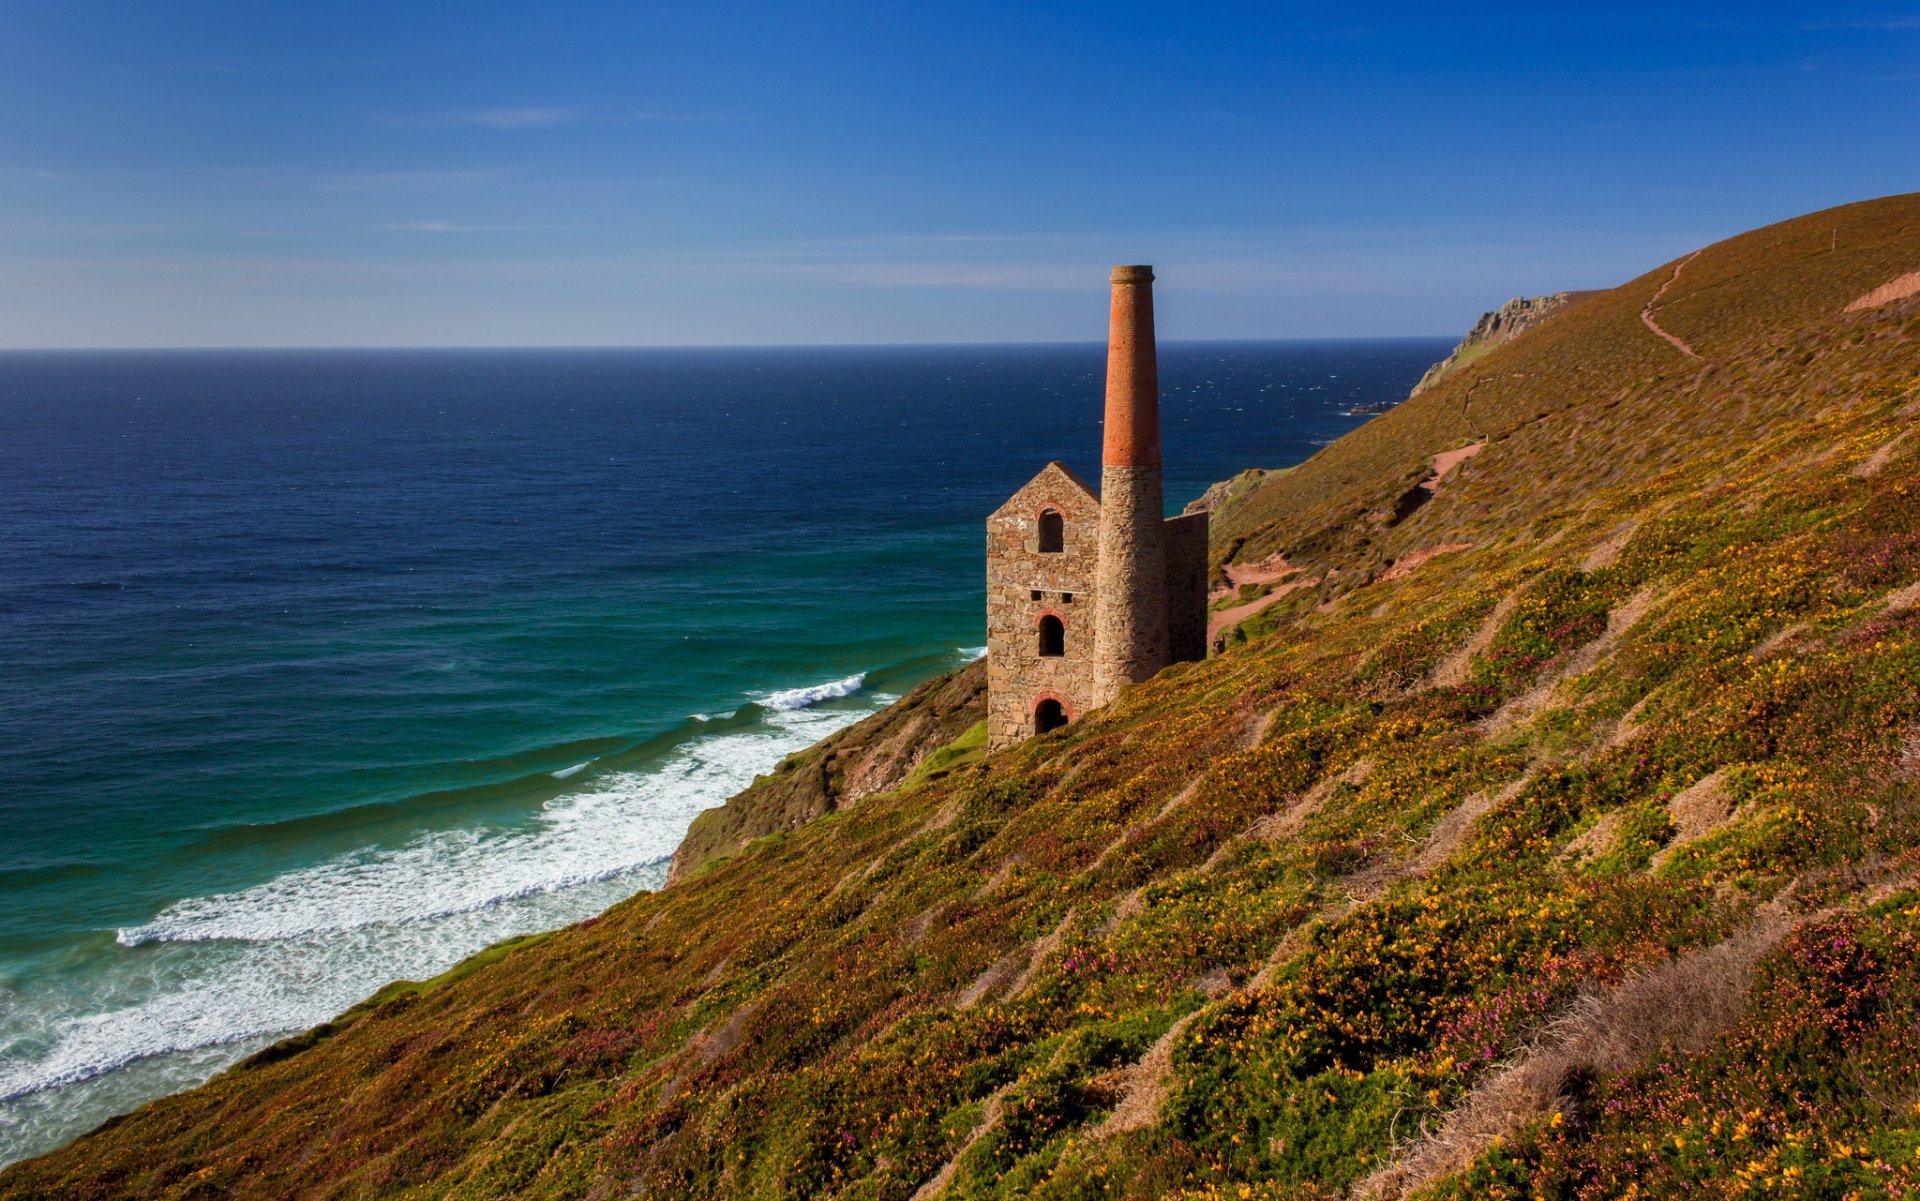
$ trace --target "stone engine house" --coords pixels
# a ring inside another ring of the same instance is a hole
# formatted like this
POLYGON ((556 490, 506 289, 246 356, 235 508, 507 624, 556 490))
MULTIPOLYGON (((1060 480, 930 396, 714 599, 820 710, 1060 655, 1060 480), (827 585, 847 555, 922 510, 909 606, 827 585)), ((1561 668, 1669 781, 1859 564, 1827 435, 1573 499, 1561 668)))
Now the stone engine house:
POLYGON ((1173 662, 1203 659, 1206 654, 1207 515, 1165 518, 1150 267, 1114 267, 1100 495, 1062 462, 1051 462, 987 519, 988 747, 992 749, 1050 731, 1113 699, 1126 685, 1146 679, 1173 662))

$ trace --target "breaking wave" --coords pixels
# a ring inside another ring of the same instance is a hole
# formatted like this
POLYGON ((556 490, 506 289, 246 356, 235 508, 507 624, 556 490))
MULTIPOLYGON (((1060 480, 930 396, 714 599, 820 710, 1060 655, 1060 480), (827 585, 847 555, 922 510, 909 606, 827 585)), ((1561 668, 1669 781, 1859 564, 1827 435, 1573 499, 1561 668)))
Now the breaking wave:
POLYGON ((853 696, 865 685, 867 672, 860 672, 843 678, 819 685, 789 689, 766 694, 757 701, 761 707, 774 712, 787 712, 807 708, 828 700, 853 696))
MULTIPOLYGON (((241 889, 179 900, 143 924, 120 929, 96 951, 102 963, 85 995, 29 979, 0 990, 0 1163, 45 1148, 148 1096, 192 1085, 267 1042, 325 1021, 393 980, 430 978, 501 938, 568 925, 663 881, 669 859, 693 816, 745 788, 760 771, 872 711, 880 697, 822 709, 822 702, 855 694, 865 681, 864 673, 818 686, 772 693, 731 720, 697 724, 640 765, 599 762, 601 772, 551 796, 523 821, 423 832, 398 845, 363 847, 241 889)), ((537 776, 566 779, 592 763, 537 776)))

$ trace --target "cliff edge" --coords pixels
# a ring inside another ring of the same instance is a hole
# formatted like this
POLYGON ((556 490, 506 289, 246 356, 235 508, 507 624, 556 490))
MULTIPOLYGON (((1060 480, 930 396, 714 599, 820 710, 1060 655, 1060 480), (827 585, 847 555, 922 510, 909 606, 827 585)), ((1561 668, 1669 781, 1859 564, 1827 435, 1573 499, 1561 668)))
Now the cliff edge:
POLYGON ((986 676, 984 660, 924 683, 898 701, 807 749, 784 758, 774 770, 723 804, 698 814, 673 856, 666 885, 673 887, 715 860, 734 854, 759 838, 789 832, 814 819, 901 784, 924 760, 986 719, 986 676))

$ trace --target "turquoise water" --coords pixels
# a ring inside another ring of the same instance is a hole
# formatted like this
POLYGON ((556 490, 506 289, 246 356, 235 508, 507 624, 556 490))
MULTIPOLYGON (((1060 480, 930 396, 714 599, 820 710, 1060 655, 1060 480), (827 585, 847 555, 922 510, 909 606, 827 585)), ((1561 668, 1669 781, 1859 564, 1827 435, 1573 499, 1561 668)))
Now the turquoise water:
MULTIPOLYGON (((194 1083, 271 1039, 322 1021, 391 980, 432 975, 498 938, 575 921, 660 880, 686 823, 778 760, 979 652, 982 519, 1050 457, 1096 471, 1102 348, 1053 346, 718 351, 61 353, 0 355, 0 498, 7 505, 0 590, 0 1163, 47 1149, 139 1101, 194 1083)), ((1412 341, 1171 345, 1162 352, 1171 502, 1245 466, 1294 463, 1359 422, 1346 407, 1398 397, 1446 345, 1412 341)))

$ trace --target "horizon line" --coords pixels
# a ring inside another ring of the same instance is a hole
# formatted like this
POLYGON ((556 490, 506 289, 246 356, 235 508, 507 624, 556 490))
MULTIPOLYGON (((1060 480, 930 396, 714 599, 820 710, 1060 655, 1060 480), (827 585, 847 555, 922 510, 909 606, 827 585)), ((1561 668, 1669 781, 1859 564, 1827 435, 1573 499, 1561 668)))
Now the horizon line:
MULTIPOLYGON (((0 355, 25 354, 201 352, 246 353, 342 351, 546 351, 581 350, 675 350, 890 349, 1028 346, 1106 346, 1100 339, 1017 339, 972 341, 664 343, 385 344, 183 345, 85 345, 0 347, 0 355)), ((1461 340, 1463 333, 1430 333, 1218 338, 1159 338, 1159 346, 1276 343, 1374 342, 1442 339, 1461 340)))

